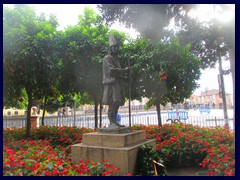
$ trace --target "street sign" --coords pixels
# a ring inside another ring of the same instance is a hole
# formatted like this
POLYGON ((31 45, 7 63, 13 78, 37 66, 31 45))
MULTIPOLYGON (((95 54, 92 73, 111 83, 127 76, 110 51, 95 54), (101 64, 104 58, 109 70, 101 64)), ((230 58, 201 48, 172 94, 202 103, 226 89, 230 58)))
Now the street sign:
POLYGON ((177 119, 182 120, 187 120, 188 118, 188 112, 184 111, 173 111, 168 113, 168 118, 173 120, 177 119))
POLYGON ((210 111, 210 106, 201 106, 200 105, 199 110, 201 114, 205 112, 209 114, 211 110, 210 111))

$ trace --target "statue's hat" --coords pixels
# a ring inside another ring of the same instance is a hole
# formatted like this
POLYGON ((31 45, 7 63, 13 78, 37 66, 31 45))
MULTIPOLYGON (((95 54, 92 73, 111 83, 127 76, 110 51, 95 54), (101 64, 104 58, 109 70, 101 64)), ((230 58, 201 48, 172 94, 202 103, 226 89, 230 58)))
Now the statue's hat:
POLYGON ((109 35, 109 46, 111 46, 118 45, 117 41, 113 35, 112 34, 111 32, 109 35))

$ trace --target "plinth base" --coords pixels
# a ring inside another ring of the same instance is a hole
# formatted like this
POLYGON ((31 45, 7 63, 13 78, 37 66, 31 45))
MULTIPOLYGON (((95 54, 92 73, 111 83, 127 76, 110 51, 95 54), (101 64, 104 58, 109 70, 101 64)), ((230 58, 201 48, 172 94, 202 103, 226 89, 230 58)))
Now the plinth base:
POLYGON ((132 131, 131 127, 121 127, 113 128, 107 127, 109 128, 99 128, 98 127, 97 132, 101 133, 114 134, 120 134, 132 132, 132 131))
POLYGON ((146 132, 142 130, 136 130, 138 131, 133 131, 129 133, 121 134, 110 134, 100 133, 96 132, 83 134, 83 138, 82 143, 73 145, 71 149, 73 163, 77 163, 81 160, 90 160, 98 162, 105 160, 112 164, 116 167, 120 167, 120 175, 125 175, 128 173, 135 175, 136 169, 136 165, 137 153, 141 145, 145 144, 150 145, 154 147, 156 146, 155 140, 146 139, 146 132))

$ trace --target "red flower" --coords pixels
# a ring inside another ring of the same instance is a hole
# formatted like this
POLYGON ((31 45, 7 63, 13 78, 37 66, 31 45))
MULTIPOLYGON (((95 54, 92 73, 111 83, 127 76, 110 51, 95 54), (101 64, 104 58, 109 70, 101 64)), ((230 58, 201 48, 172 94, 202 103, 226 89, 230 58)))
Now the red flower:
POLYGON ((194 136, 199 136, 199 134, 200 133, 196 132, 195 131, 194 136))
POLYGON ((36 168, 34 169, 38 169, 40 167, 40 163, 36 163, 34 167, 36 168))
POLYGON ((226 156, 224 156, 222 160, 222 162, 229 162, 230 158, 226 156))
POLYGON ((202 143, 202 140, 196 139, 197 144, 198 143, 202 143))
POLYGON ((214 153, 210 153, 209 155, 210 157, 214 157, 216 155, 214 153))
POLYGON ((236 174, 233 172, 228 172, 223 175, 230 176, 234 176, 236 174))
POLYGON ((167 80, 167 76, 163 76, 162 79, 163 80, 167 80))
POLYGON ((171 138, 170 136, 170 142, 172 142, 172 143, 176 141, 177 141, 177 137, 176 136, 172 136, 171 138))
POLYGON ((227 152, 226 147, 220 147, 220 150, 223 152, 227 152))
POLYGON ((6 152, 10 155, 16 154, 16 152, 15 151, 11 149, 7 149, 6 152))
POLYGON ((12 163, 13 162, 15 161, 15 158, 12 156, 10 156, 9 159, 12 163))
POLYGON ((165 73, 166 72, 161 72, 159 73, 160 77, 163 77, 165 73))
POLYGON ((200 151, 203 152, 207 150, 206 148, 200 148, 200 151))

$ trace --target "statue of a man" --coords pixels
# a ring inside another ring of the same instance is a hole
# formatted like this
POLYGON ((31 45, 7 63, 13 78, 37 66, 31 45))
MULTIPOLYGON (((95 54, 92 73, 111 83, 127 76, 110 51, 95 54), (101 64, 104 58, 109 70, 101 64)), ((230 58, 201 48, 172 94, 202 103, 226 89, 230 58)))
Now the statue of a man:
POLYGON ((110 123, 109 127, 112 128, 120 127, 124 127, 124 126, 118 123, 116 119, 119 107, 123 105, 125 101, 123 93, 123 89, 122 85, 123 81, 127 79, 128 77, 129 68, 122 69, 118 59, 119 46, 115 38, 111 33, 109 36, 109 54, 104 57, 103 62, 103 83, 104 87, 102 103, 109 106, 108 113, 108 117, 110 121, 110 123))

